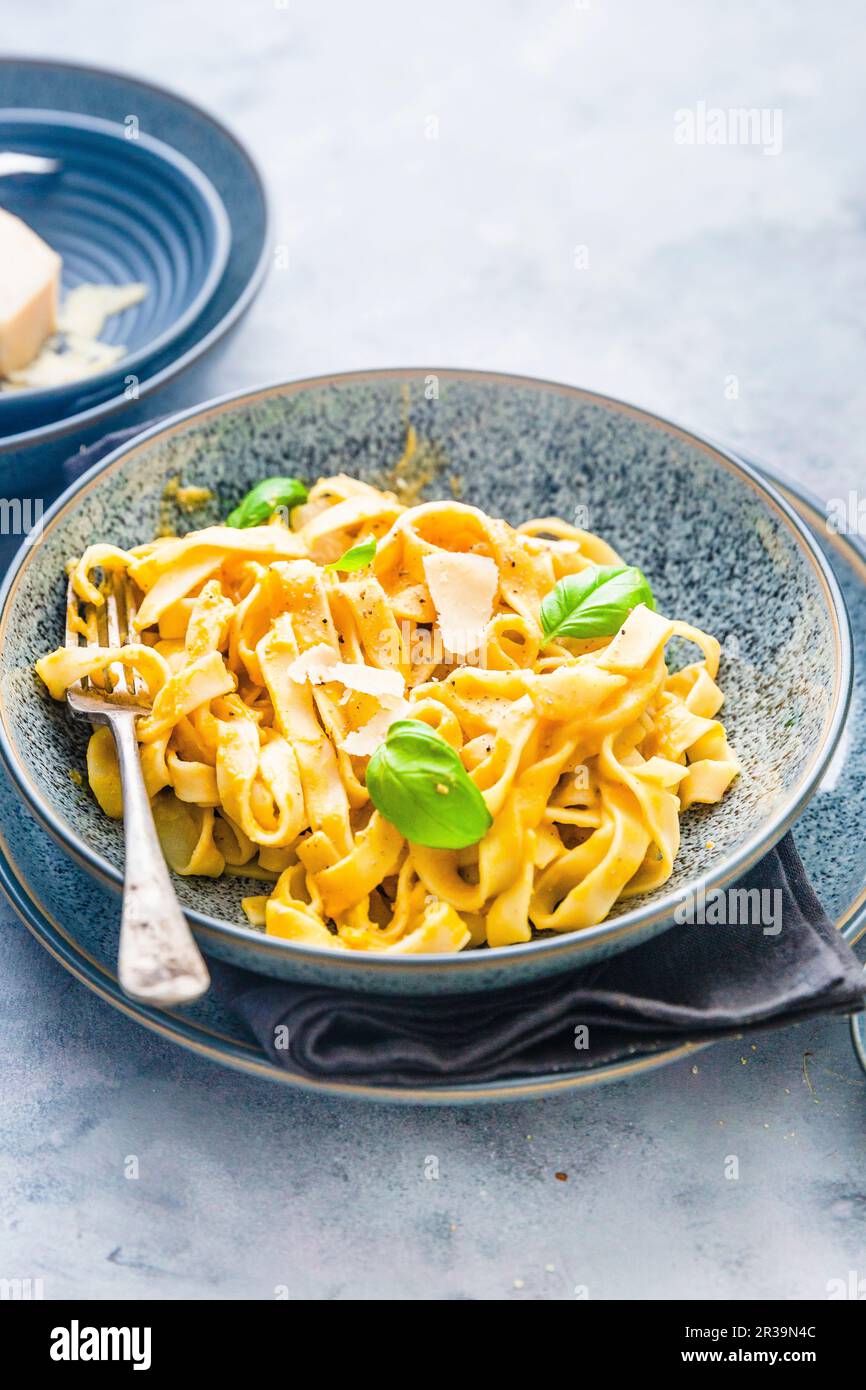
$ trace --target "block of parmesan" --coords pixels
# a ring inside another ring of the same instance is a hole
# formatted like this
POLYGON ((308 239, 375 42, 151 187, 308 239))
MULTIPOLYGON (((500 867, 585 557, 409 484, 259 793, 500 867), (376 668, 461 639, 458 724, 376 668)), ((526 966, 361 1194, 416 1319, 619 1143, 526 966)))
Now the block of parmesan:
POLYGON ((26 366, 37 356, 45 341, 56 331, 61 257, 20 219, 0 208, 0 379, 26 366))

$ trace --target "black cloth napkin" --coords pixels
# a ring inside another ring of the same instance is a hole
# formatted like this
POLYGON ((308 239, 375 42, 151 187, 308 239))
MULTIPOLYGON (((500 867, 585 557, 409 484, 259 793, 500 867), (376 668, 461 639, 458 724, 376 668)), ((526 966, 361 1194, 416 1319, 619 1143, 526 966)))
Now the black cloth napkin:
POLYGON ((824 912, 808 881, 790 834, 736 885, 737 890, 765 890, 763 925, 682 924, 594 966, 524 986, 463 995, 397 997, 283 983, 212 961, 214 990, 239 1015, 275 1063, 309 1077, 393 1086, 484 1082, 593 1068, 628 1057, 790 1022, 824 1012, 851 1012, 863 1008, 866 985, 861 967, 824 912))
MULTIPOLYGON (((866 987, 861 967, 824 912, 811 887, 790 833, 735 886, 765 892, 763 925, 682 924, 594 966, 540 980, 532 985, 461 995, 401 997, 286 984, 210 960, 214 991, 243 1021, 271 1058, 285 1069, 318 1079, 357 1080, 381 1086, 484 1082, 593 1068, 632 1056, 783 1024, 826 1012, 849 1012, 863 1009, 866 987)), ((70 482, 105 455, 155 422, 151 421, 115 433, 79 452, 63 466, 70 482)))

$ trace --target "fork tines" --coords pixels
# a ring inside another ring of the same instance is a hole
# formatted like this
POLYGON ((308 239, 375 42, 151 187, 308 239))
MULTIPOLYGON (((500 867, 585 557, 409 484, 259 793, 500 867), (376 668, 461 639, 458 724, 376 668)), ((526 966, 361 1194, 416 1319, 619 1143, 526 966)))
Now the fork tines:
MULTIPOLYGON (((137 607, 131 584, 116 573, 107 574, 102 587, 104 602, 99 608, 80 602, 74 590, 72 576, 68 579, 65 642, 67 648, 77 648, 80 644, 80 636, 84 636, 88 646, 114 648, 126 645, 132 633, 134 639, 133 624, 137 607)), ((138 696, 142 684, 136 672, 130 671, 120 662, 114 662, 106 668, 111 683, 106 687, 103 682, 103 674, 95 673, 88 683, 106 693, 138 696)), ((77 681, 72 689, 86 689, 86 682, 77 681)))

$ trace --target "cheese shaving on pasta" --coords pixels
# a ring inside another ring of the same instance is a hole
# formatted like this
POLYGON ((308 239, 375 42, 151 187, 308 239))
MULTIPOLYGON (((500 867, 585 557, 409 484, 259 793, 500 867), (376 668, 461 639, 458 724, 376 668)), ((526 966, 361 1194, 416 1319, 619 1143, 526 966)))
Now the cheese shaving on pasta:
MULTIPOLYGON (((180 875, 241 875, 261 885, 243 904, 250 922, 270 935, 329 949, 394 953, 445 952, 528 941, 534 932, 572 932, 600 923, 619 900, 658 888, 669 878, 679 849, 680 815, 694 803, 716 803, 739 771, 719 714, 719 643, 705 633, 638 604, 609 637, 545 640, 541 603, 563 577, 621 563, 605 541, 551 517, 514 527, 458 500, 403 506, 396 496, 342 475, 320 480, 292 513, 244 530, 220 525, 124 550, 93 544, 73 567, 73 588, 97 621, 107 574, 125 574, 139 597, 135 631, 124 647, 59 649, 37 662, 37 671, 55 699, 85 675, 109 688, 115 662, 138 672, 148 710, 137 724, 143 770, 167 860, 180 875), (374 805, 364 779, 370 759, 399 720, 428 724, 455 753, 490 814, 489 829, 470 847, 447 851, 412 842, 374 805), (369 566, 351 574, 325 567, 369 537, 377 542, 369 566), (670 675, 664 647, 673 635, 697 645, 699 658, 670 675)), ((104 725, 93 732, 86 760, 90 786, 106 815, 122 813, 120 783, 111 735, 104 725)))

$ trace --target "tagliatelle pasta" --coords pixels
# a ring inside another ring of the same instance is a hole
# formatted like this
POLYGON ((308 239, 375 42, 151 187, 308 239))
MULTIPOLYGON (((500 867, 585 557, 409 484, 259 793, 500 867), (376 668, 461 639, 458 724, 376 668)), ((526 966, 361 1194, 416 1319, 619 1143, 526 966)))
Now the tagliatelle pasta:
MULTIPOLYGON (((276 937, 341 950, 440 952, 529 941, 534 931, 570 932, 600 923, 618 900, 657 888, 670 876, 679 845, 680 815, 695 802, 718 802, 739 769, 717 716, 722 703, 716 639, 639 601, 604 635, 568 637, 568 620, 552 636, 543 605, 596 602, 595 625, 609 576, 631 575, 604 541, 552 517, 513 526, 454 500, 405 506, 393 495, 342 475, 317 481, 302 504, 257 526, 222 525, 121 550, 104 543, 90 547, 72 569, 73 586, 97 627, 105 584, 123 575, 138 591, 136 627, 125 646, 61 648, 37 662, 37 671, 55 699, 84 675, 110 688, 114 662, 136 670, 148 710, 137 723, 142 765, 166 857, 184 875, 238 874, 258 882, 243 906, 251 923, 276 937), (665 645, 674 634, 697 645, 701 656, 672 675, 665 665, 665 645), (426 844, 411 838, 424 812, 426 844), (439 737, 417 739, 417 720, 439 737)), ((105 813, 118 817, 123 807, 111 733, 103 725, 92 734, 87 760, 89 784, 105 813)))

